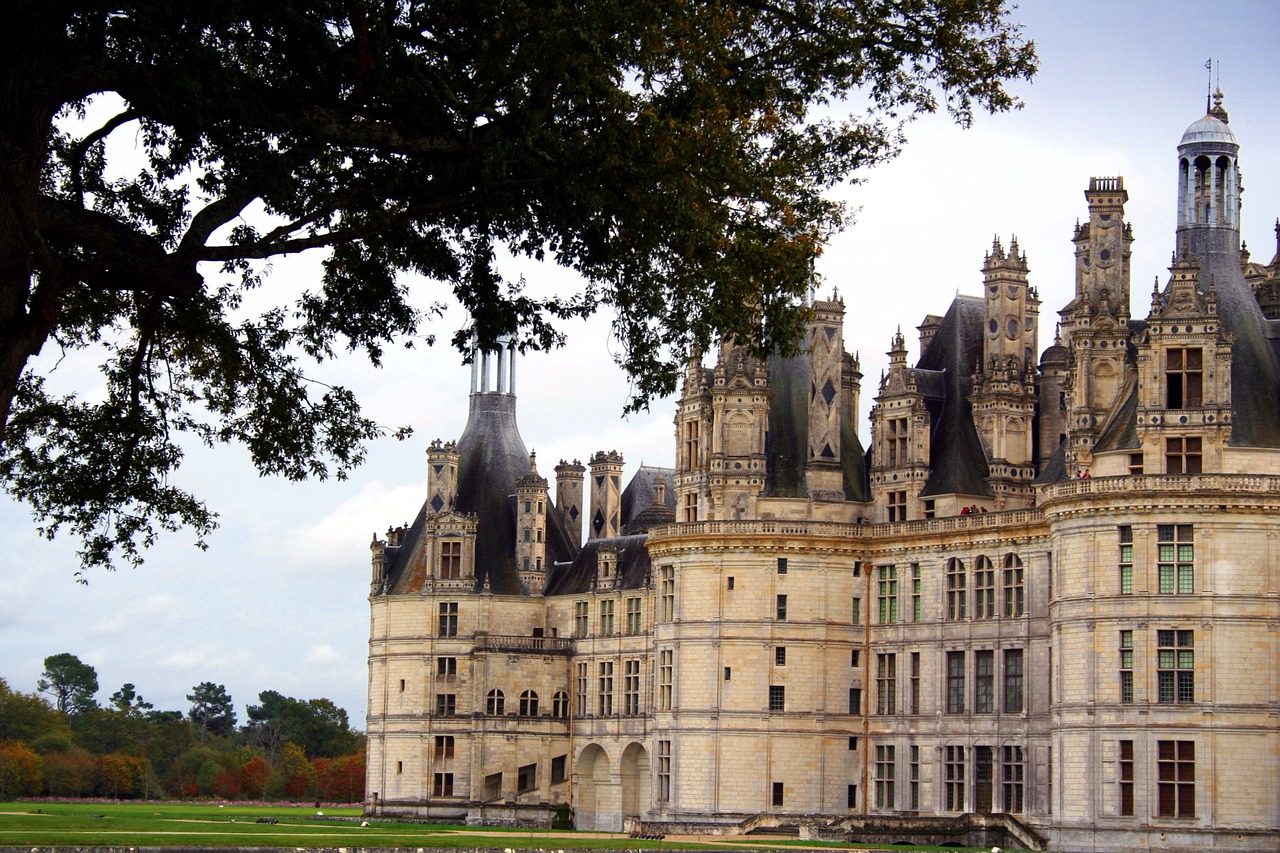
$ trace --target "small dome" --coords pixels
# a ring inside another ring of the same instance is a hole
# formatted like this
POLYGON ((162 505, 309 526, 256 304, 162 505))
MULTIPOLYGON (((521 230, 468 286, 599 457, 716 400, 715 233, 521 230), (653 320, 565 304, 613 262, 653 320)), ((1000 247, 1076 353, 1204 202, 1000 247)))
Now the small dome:
POLYGON ((1206 115, 1190 125, 1184 133, 1179 144, 1181 146, 1199 143, 1224 143, 1234 145, 1238 145, 1237 139, 1227 123, 1211 114, 1206 115))

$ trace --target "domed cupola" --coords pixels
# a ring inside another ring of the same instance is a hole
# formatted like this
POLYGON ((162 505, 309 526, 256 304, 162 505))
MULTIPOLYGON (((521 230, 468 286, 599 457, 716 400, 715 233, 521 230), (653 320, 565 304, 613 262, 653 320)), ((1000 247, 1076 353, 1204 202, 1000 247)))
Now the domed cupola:
POLYGON ((1238 253, 1239 237, 1241 178, 1239 168, 1239 144, 1227 121, 1227 113, 1222 104, 1223 96, 1220 90, 1213 94, 1213 104, 1204 116, 1191 124, 1184 133, 1178 147, 1179 186, 1178 197, 1178 252, 1184 251, 1203 260, 1206 255, 1227 252, 1238 253))

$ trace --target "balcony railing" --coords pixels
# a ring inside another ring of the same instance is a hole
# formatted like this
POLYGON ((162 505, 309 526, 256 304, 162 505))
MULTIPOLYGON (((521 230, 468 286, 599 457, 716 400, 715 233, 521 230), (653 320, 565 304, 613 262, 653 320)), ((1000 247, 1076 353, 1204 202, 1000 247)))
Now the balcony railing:
POLYGON ((570 638, 483 634, 477 634, 475 638, 475 649, 511 653, 540 654, 556 654, 565 655, 572 654, 575 642, 570 638))

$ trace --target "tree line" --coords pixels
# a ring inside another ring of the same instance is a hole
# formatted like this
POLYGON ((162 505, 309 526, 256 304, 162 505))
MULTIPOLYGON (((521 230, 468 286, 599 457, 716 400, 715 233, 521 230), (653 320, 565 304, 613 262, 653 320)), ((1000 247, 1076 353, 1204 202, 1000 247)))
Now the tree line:
POLYGON ((246 706, 247 720, 239 726, 233 700, 224 685, 206 681, 194 686, 186 698, 190 705, 184 710, 159 710, 141 696, 133 683, 125 683, 101 705, 96 669, 69 652, 47 657, 35 693, 16 691, 0 676, 0 800, 27 796, 133 798, 195 798, 351 802, 364 799, 364 735, 350 727, 346 711, 325 698, 300 700, 269 689, 259 693, 259 704, 246 706))

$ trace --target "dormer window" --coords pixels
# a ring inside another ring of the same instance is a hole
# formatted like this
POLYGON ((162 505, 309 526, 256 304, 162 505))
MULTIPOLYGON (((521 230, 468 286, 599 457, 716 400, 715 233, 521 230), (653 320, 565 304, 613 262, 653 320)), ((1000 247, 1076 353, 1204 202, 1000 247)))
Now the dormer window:
POLYGON ((1201 348, 1169 348, 1166 357, 1166 375, 1167 391, 1166 408, 1171 409, 1191 409, 1200 408, 1203 404, 1203 354, 1201 348))
POLYGON ((440 543, 439 577, 443 579, 456 579, 462 577, 462 543, 458 541, 446 541, 440 543))

